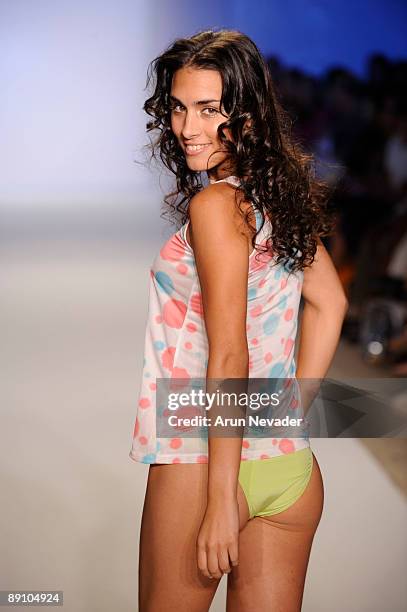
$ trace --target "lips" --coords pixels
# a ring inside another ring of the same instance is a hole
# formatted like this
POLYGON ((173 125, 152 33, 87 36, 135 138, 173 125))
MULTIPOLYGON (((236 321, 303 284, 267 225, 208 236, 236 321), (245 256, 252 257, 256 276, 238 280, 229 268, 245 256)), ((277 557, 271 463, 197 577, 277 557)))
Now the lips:
POLYGON ((210 143, 195 144, 193 145, 188 144, 184 143, 186 153, 189 155, 197 155, 206 150, 210 145, 210 143))

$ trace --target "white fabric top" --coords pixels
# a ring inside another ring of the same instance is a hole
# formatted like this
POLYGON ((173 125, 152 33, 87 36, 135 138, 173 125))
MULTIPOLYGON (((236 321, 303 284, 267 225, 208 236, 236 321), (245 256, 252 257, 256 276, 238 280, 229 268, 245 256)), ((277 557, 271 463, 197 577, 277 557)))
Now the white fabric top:
MULTIPOLYGON (((143 371, 130 457, 137 462, 150 463, 208 462, 208 444, 205 438, 188 438, 174 430, 174 438, 156 437, 156 379, 195 378, 205 379, 208 359, 208 343, 204 320, 200 286, 193 251, 186 239, 187 222, 162 247, 155 259, 150 271, 149 306, 145 337, 143 371)), ((272 253, 261 254, 256 249, 249 256, 247 316, 247 337, 249 353, 249 378, 293 378, 295 374, 294 348, 303 278, 303 272, 290 273, 283 264, 276 265, 272 253)), ((293 438, 243 437, 241 460, 262 459, 293 452, 309 446, 309 439, 306 435, 293 438)), ((270 231, 268 218, 256 240, 256 244, 264 243, 270 231)), ((288 416, 299 418, 298 403, 294 399, 288 416)), ((239 180, 232 176, 224 180, 236 186, 239 180)), ((259 229, 260 215, 256 210, 256 224, 259 229)))

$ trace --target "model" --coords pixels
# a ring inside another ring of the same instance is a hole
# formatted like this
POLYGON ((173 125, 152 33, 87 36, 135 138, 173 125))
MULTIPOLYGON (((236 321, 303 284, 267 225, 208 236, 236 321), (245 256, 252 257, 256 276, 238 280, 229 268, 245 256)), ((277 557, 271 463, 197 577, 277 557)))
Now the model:
MULTIPOLYGON (((270 73, 254 42, 238 31, 205 31, 175 42, 151 64, 149 82, 154 81, 153 93, 143 107, 151 118, 146 127, 158 137, 152 143, 153 152, 176 177, 176 188, 164 201, 182 226, 163 246, 153 264, 150 276, 149 311, 145 338, 143 374, 130 458, 150 465, 141 527, 139 569, 139 612, 207 612, 223 573, 227 574, 227 612, 300 611, 311 546, 323 509, 323 485, 320 470, 306 434, 291 437, 267 436, 187 436, 188 428, 176 423, 170 436, 162 433, 162 421, 170 414, 155 401, 158 382, 203 379, 212 385, 214 380, 237 379, 319 380, 325 376, 336 349, 347 302, 333 264, 320 239, 329 231, 325 187, 313 174, 312 158, 291 138, 288 120, 276 97, 270 73), (300 339, 296 366, 294 352, 301 295, 303 299, 300 339)), ((189 408, 176 413, 191 417, 195 412, 189 408)), ((307 406, 307 390, 302 387, 301 400, 307 406)))

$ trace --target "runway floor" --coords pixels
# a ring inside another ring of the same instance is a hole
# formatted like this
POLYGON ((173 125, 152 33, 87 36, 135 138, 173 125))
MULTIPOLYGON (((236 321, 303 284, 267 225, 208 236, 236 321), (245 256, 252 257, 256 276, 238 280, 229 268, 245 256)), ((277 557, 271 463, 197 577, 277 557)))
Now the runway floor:
MULTIPOLYGON (((155 250, 154 245, 82 244, 76 242, 4 244, 1 249, 0 285, 2 296, 2 426, 0 435, 2 488, 4 496, 0 537, 3 551, 0 560, 1 588, 64 589, 65 610, 75 612, 128 612, 136 610, 138 531, 148 468, 128 459, 142 362, 142 349, 147 308, 147 286, 149 267, 155 250)), ((303 612, 401 612, 407 608, 406 476, 407 454, 404 440, 312 439, 312 446, 323 472, 325 491, 324 513, 314 541, 304 595, 303 612)), ((384 375, 362 363, 355 346, 342 342, 329 375, 335 377, 384 375)), ((223 580, 210 611, 224 611, 225 585, 223 580)))

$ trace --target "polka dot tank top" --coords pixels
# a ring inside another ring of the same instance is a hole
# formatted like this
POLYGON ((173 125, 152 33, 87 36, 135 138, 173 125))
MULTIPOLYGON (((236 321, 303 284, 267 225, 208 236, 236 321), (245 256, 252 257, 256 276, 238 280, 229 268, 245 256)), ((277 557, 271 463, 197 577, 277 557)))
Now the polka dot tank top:
MULTIPOLYGON (((189 219, 162 247, 151 266, 149 284, 149 305, 144 344, 144 362, 130 457, 135 461, 145 463, 191 463, 208 461, 208 444, 206 438, 178 436, 168 437, 156 437, 156 379, 189 378, 205 379, 208 357, 208 343, 205 326, 200 285, 193 252, 186 237, 189 219)), ((249 256, 247 316, 247 336, 249 355, 249 378, 291 378, 295 376, 294 348, 303 278, 303 272, 289 273, 284 264, 276 265, 272 253, 260 253, 255 248, 249 256)), ((293 438, 243 437, 241 460, 265 459, 297 451, 309 446, 309 439, 306 435, 293 438)), ((256 244, 264 244, 270 232, 269 221, 266 217, 266 222, 256 238, 256 244)), ((231 175, 224 180, 237 187, 240 180, 231 175)), ((261 214, 256 211, 256 228, 260 228, 261 214)))

